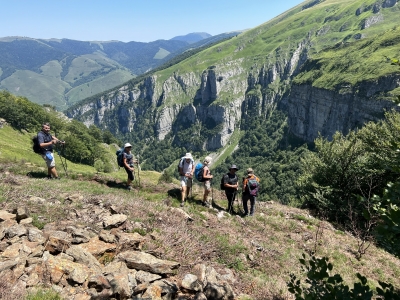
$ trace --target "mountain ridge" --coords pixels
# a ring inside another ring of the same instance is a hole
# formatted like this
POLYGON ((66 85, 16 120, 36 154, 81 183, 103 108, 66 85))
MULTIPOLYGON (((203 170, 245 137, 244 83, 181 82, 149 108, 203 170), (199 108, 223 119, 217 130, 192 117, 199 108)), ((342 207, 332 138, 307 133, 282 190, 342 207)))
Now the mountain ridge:
POLYGON ((190 48, 197 48, 234 34, 234 33, 218 35, 205 40, 201 43, 197 42, 190 45, 186 42, 177 40, 159 40, 148 43, 111 41, 102 42, 96 41, 79 41, 68 39, 37 39, 26 37, 8 37, 0 38, 0 88, 23 96, 27 96, 36 103, 53 105, 62 110, 74 103, 90 96, 114 87, 137 75, 148 71, 179 55, 190 48), (45 75, 43 69, 48 70, 45 75))

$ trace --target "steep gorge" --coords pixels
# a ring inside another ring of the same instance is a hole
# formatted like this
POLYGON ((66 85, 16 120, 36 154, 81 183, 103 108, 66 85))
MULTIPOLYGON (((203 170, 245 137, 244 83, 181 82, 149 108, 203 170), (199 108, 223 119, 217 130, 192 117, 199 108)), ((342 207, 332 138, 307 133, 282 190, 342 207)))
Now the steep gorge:
MULTIPOLYGON (((360 74, 358 79, 353 81, 343 80, 331 86, 320 86, 314 82, 330 72, 312 59, 326 49, 334 52, 336 47, 349 47, 363 40, 372 42, 375 36, 384 36, 391 26, 395 26, 395 15, 399 13, 399 6, 396 0, 372 1, 354 1, 350 2, 325 0, 317 2, 309 1, 262 25, 225 42, 212 47, 170 68, 150 75, 144 80, 135 84, 130 83, 90 101, 86 101, 69 109, 66 115, 84 121, 86 125, 95 124, 120 136, 139 131, 144 126, 150 127, 155 139, 162 140, 169 134, 174 137, 181 128, 191 128, 193 136, 200 136, 203 129, 207 128, 209 134, 200 146, 175 139, 176 144, 195 150, 216 150, 226 145, 235 130, 239 129, 243 118, 254 115, 265 116, 273 109, 280 109, 286 113, 290 132, 305 141, 312 142, 319 133, 329 138, 338 130, 345 133, 371 120, 377 120, 383 116, 383 111, 397 106, 391 100, 391 95, 400 89, 400 73, 393 68, 370 73, 365 80, 360 74), (311 80, 296 80, 296 76, 305 77, 314 70, 320 75, 311 80)), ((394 55, 400 55, 400 42, 396 38, 387 50, 394 55)), ((376 51, 370 51, 370 57, 365 57, 365 63, 371 65, 371 69, 376 70, 376 51)), ((394 27, 388 41, 400 35, 400 30, 394 27)), ((346 58, 336 57, 340 61, 346 58)))

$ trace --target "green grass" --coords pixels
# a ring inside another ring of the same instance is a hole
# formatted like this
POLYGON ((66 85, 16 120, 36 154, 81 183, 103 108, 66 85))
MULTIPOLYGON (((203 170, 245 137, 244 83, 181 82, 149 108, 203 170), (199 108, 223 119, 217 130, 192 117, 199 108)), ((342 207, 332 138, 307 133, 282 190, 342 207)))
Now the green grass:
POLYGON ((39 288, 29 292, 25 299, 26 300, 62 300, 62 298, 58 293, 51 289, 47 289, 39 288))

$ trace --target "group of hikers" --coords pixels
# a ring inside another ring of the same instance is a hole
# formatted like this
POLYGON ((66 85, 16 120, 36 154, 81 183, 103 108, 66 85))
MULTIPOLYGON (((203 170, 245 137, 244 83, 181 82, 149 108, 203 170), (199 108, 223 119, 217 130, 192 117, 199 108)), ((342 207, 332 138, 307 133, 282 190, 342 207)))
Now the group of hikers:
MULTIPOLYGON (((181 207, 184 206, 193 185, 193 177, 196 177, 203 185, 204 189, 202 203, 203 206, 210 207, 209 195, 212 191, 211 183, 213 176, 210 171, 209 166, 212 160, 210 156, 205 157, 202 164, 195 165, 191 153, 187 153, 181 159, 178 165, 178 169, 180 178, 181 194, 181 207)), ((37 135, 37 141, 34 145, 34 151, 40 154, 46 163, 48 171, 47 179, 60 179, 57 173, 53 151, 53 146, 56 144, 64 145, 65 142, 50 134, 50 123, 44 123, 41 130, 37 135), (35 145, 38 145, 36 150, 35 145)), ((255 176, 252 168, 247 168, 246 175, 242 180, 242 200, 244 216, 254 216, 256 201, 259 187, 259 178, 255 176), (250 211, 247 203, 250 202, 250 211)), ((238 196, 240 186, 238 177, 236 173, 239 169, 234 164, 229 167, 229 172, 225 174, 221 180, 221 190, 224 190, 228 203, 226 211, 230 213, 234 213, 233 205, 235 200, 238 196)), ((128 176, 127 183, 127 189, 131 191, 135 173, 134 164, 137 162, 131 152, 132 146, 130 143, 125 143, 123 149, 117 150, 118 160, 118 165, 124 168, 128 176)))
MULTIPOLYGON (((195 167, 193 158, 191 153, 187 153, 180 161, 178 168, 180 177, 181 193, 181 206, 183 207, 192 187, 195 170, 199 167, 200 175, 196 174, 196 178, 203 183, 204 190, 203 194, 202 205, 207 207, 211 206, 208 200, 212 188, 211 186, 211 182, 213 178, 209 168, 212 159, 209 155, 204 158, 203 163, 195 167)), ((255 207, 259 186, 259 178, 254 175, 254 171, 251 167, 246 170, 247 176, 242 179, 242 201, 244 213, 244 216, 253 216, 255 212, 255 207), (250 209, 249 211, 248 202, 250 202, 250 209)), ((236 173, 239 169, 234 164, 229 167, 229 172, 224 175, 221 181, 221 189, 224 190, 228 203, 226 211, 230 213, 234 213, 233 204, 239 192, 239 180, 236 173)))

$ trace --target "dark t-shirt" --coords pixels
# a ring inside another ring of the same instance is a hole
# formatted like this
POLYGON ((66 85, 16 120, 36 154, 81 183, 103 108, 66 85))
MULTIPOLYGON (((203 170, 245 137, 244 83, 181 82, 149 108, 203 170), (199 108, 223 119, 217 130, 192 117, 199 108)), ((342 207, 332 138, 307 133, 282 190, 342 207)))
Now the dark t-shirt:
MULTIPOLYGON (((235 185, 237 184, 238 180, 238 178, 236 174, 227 173, 224 177, 224 184, 235 185)), ((236 190, 236 188, 225 187, 225 191, 229 193, 234 193, 236 190)))
MULTIPOLYGON (((41 131, 37 133, 38 141, 39 145, 43 143, 48 143, 48 142, 52 141, 52 135, 48 133, 46 133, 42 131, 41 131)), ((53 145, 52 144, 44 148, 42 146, 42 152, 45 153, 47 151, 51 151, 51 153, 53 149, 53 145)))
POLYGON ((126 162, 129 166, 133 166, 133 154, 129 154, 125 152, 123 152, 123 158, 127 159, 126 160, 126 162))

